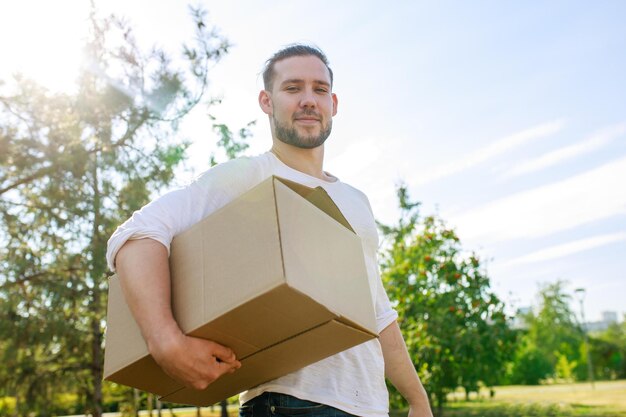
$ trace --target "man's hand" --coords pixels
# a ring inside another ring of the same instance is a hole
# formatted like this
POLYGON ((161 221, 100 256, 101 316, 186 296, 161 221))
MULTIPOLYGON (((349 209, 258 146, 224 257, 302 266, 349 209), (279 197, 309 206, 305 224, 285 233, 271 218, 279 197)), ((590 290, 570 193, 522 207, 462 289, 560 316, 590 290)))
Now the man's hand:
POLYGON ((177 334, 168 336, 160 340, 161 343, 155 343, 153 338, 148 342, 150 351, 156 361, 168 375, 190 388, 201 390, 205 389, 211 383, 226 373, 232 373, 241 367, 241 363, 237 361, 234 353, 231 349, 211 341, 184 335, 180 332, 177 334))
POLYGON ((433 417, 433 413, 428 405, 421 404, 416 406, 411 406, 409 407, 409 411, 407 417, 433 417))

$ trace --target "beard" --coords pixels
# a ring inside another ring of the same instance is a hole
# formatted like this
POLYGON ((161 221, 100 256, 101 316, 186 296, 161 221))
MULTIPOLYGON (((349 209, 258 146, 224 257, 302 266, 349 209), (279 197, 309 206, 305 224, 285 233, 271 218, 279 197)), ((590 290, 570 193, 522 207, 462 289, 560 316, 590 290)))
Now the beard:
POLYGON ((295 127, 289 127, 281 123, 272 115, 276 138, 282 142, 303 149, 312 149, 321 146, 330 135, 332 128, 332 119, 325 126, 323 125, 318 135, 303 135, 299 134, 295 127))

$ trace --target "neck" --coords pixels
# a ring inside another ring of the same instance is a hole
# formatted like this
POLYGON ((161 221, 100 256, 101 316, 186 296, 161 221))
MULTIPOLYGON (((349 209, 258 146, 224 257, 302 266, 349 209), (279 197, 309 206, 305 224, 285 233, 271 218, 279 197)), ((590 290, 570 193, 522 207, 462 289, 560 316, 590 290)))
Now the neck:
POLYGON ((317 178, 327 181, 332 181, 334 178, 323 172, 324 145, 311 149, 304 149, 289 145, 275 139, 271 150, 283 163, 291 168, 317 178))

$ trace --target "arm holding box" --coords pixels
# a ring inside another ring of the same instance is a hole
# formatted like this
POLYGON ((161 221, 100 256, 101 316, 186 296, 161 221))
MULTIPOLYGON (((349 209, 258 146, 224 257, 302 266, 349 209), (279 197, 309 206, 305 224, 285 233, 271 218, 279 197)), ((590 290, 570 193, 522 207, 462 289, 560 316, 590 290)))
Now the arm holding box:
POLYGON ((160 243, 151 239, 128 240, 118 252, 116 258, 116 267, 124 295, 147 343, 149 351, 156 361, 170 376, 191 388, 204 389, 212 382, 224 374, 233 372, 241 366, 231 349, 210 341, 184 335, 173 317, 171 309, 169 265, 167 249, 160 243))
POLYGON ((133 315, 140 328, 151 355, 167 374, 189 387, 203 389, 212 381, 227 372, 231 372, 241 366, 230 349, 213 342, 184 335, 173 317, 171 307, 169 256, 169 245, 174 237, 258 183, 262 173, 257 165, 250 158, 240 158, 217 166, 205 172, 187 186, 169 192, 145 206, 118 228, 108 241, 107 261, 111 270, 117 272, 122 290, 133 315))

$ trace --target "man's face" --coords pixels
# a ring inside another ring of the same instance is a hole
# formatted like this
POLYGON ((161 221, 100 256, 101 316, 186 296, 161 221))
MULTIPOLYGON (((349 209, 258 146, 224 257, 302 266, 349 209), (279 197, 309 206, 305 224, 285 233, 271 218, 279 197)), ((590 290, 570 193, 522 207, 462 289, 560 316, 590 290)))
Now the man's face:
POLYGON ((337 98, 331 91, 329 72, 323 62, 315 56, 297 56, 278 61, 274 66, 275 74, 270 92, 262 91, 259 99, 263 111, 269 115, 272 130, 275 137, 279 140, 290 145, 305 149, 309 149, 321 146, 330 134, 332 127, 332 118, 337 112, 337 98))

